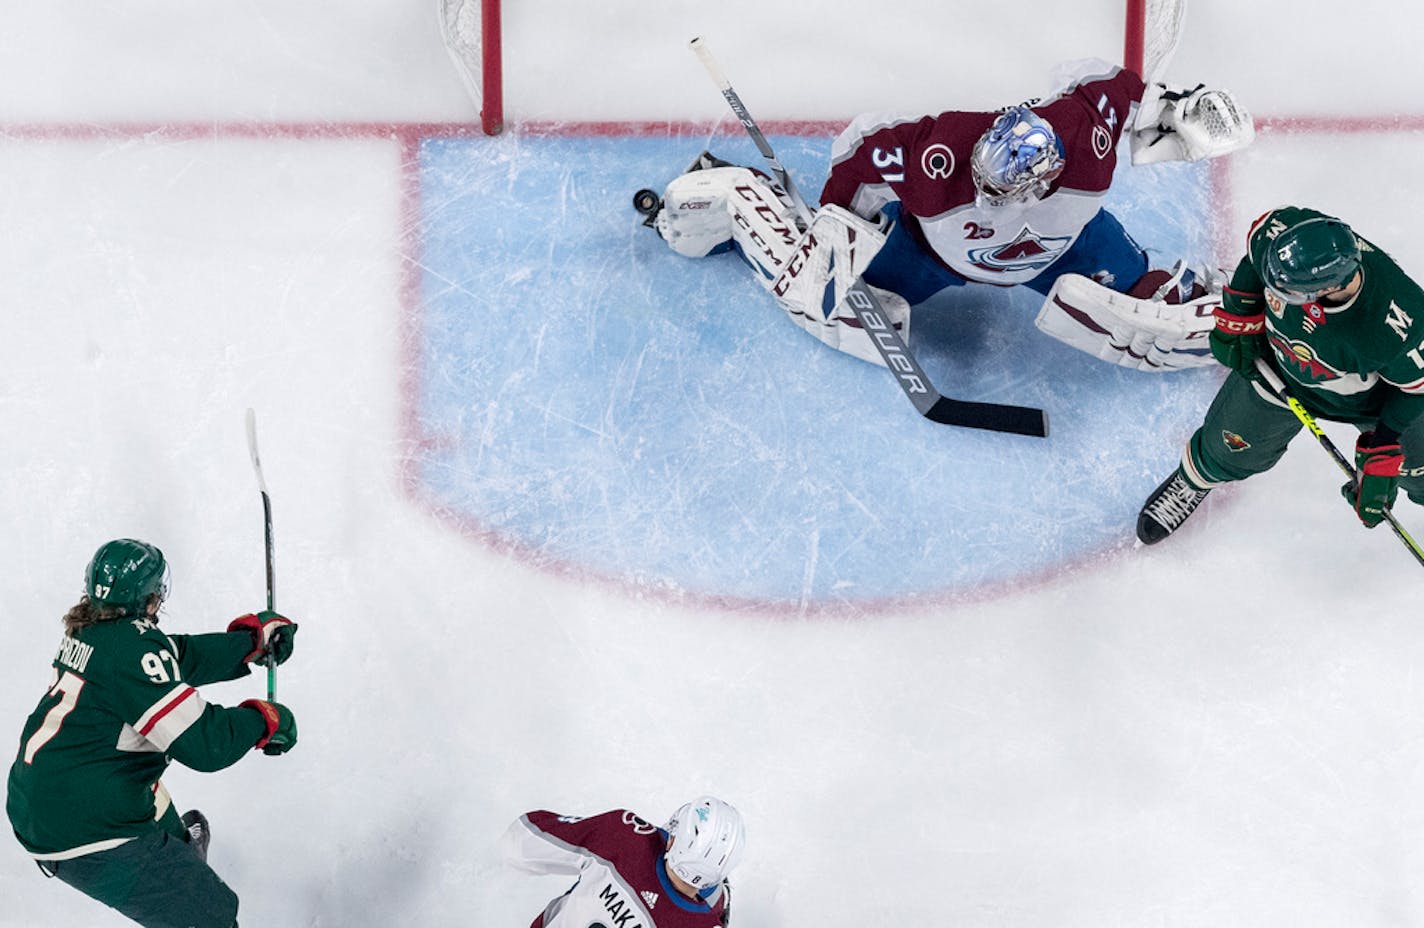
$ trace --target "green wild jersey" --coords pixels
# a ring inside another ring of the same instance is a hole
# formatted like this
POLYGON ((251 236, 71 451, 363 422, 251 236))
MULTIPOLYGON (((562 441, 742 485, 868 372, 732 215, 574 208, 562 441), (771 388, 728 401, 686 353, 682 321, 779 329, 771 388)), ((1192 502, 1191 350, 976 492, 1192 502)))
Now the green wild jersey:
MULTIPOLYGON (((1362 258, 1362 286, 1358 295, 1342 306, 1283 304, 1267 292, 1264 299, 1267 335, 1276 365, 1303 404, 1320 417, 1371 426, 1378 421, 1401 433, 1424 412, 1424 292, 1386 253, 1356 234, 1362 258)), ((1270 241, 1297 223, 1326 215, 1307 208, 1284 207, 1269 212, 1254 223, 1248 235, 1248 252, 1237 267, 1225 294, 1224 307, 1228 312, 1249 313, 1242 303, 1263 293, 1266 256, 1270 241)))
POLYGON ((248 632, 169 636, 147 619, 122 619, 94 624, 64 638, 53 662, 52 684, 26 722, 8 780, 7 813, 18 839, 29 853, 39 859, 65 859, 113 847, 154 828, 178 826, 159 780, 171 759, 198 770, 211 771, 231 765, 251 749, 267 730, 260 713, 248 708, 224 708, 206 703, 194 687, 248 674, 244 659, 253 646, 248 632))

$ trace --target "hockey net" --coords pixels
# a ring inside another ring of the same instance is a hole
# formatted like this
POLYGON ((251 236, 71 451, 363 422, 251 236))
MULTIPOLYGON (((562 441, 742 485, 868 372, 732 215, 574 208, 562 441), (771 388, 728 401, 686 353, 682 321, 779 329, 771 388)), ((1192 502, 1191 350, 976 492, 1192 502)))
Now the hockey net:
POLYGON ((503 110, 500 13, 500 0, 437 0, 438 13, 445 45, 472 98, 480 110, 482 130, 488 135, 499 135, 503 129, 503 110))
MULTIPOLYGON (((474 102, 479 107, 482 129, 489 136, 503 132, 502 52, 500 20, 501 0, 435 0, 445 45, 474 102)), ((1124 64, 1150 81, 1160 81, 1176 49, 1185 13, 1186 0, 1125 0, 1124 64)))
POLYGON ((1126 0, 1124 64, 1138 73, 1148 82, 1162 81, 1164 73, 1176 50, 1181 33, 1186 7, 1186 0, 1126 0))

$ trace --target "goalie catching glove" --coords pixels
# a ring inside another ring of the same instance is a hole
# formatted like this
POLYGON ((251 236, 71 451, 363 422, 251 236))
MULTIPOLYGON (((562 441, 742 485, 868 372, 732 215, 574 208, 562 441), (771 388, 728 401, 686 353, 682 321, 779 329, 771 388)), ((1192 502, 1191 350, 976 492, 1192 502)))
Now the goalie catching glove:
POLYGON ((1170 91, 1163 84, 1155 83, 1148 86, 1141 100, 1131 136, 1131 160, 1134 165, 1176 160, 1193 161, 1219 156, 1246 147, 1254 140, 1254 125, 1251 116, 1228 90, 1206 90, 1201 84, 1192 90, 1170 91))
MULTIPOLYGON (((833 205, 817 211, 807 230, 800 229, 795 209, 785 191, 760 172, 727 164, 704 152, 688 172, 671 181, 651 224, 672 250, 692 258, 734 250, 752 267, 758 280, 796 325, 832 348, 883 366, 881 355, 845 300, 846 294, 882 246, 886 236, 885 228, 833 205)), ((907 340, 910 308, 902 296, 872 287, 892 325, 907 340)))
POLYGON ((245 631, 251 636, 253 648, 245 658, 245 662, 266 666, 269 653, 274 657, 278 665, 283 663, 292 655, 297 624, 273 611, 265 610, 255 614, 247 614, 234 619, 227 628, 228 632, 245 631))

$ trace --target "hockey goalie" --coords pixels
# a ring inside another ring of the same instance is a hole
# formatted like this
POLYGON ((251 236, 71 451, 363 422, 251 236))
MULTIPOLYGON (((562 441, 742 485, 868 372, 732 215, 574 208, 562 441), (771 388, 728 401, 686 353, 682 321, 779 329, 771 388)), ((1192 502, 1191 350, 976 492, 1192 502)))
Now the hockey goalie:
POLYGON ((1224 275, 1219 270, 1184 258, 1153 268, 1147 254, 1103 204, 1114 173, 1121 136, 1127 132, 1133 165, 1214 157, 1245 147, 1255 137, 1251 117, 1225 90, 1170 90, 1160 82, 1147 85, 1135 72, 1093 60, 1068 65, 1051 98, 994 112, 951 111, 921 116, 869 114, 856 118, 832 144, 830 172, 811 222, 801 224, 788 194, 763 173, 703 154, 662 192, 639 191, 634 204, 672 250, 692 258, 732 250, 742 257, 793 322, 829 346, 877 364, 882 359, 843 298, 858 277, 876 293, 895 327, 908 341, 911 308, 946 290, 972 282, 1030 288, 1045 298, 1035 323, 1043 332, 1110 363, 1153 372, 1213 364, 1207 342, 1224 275))

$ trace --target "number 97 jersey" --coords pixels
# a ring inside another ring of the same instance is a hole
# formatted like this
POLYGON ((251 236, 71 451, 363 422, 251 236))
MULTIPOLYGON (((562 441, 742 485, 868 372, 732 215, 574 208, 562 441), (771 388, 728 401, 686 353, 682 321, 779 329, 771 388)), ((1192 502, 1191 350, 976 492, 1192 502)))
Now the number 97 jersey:
POLYGON ((89 625, 64 638, 53 661, 50 686, 26 722, 8 780, 7 813, 19 841, 36 859, 65 859, 114 847, 156 828, 175 828, 177 820, 158 781, 172 758, 198 770, 217 770, 232 764, 252 748, 266 728, 258 713, 248 709, 228 709, 207 704, 194 687, 247 674, 244 659, 251 640, 247 633, 167 636, 151 621, 122 619, 89 625))

